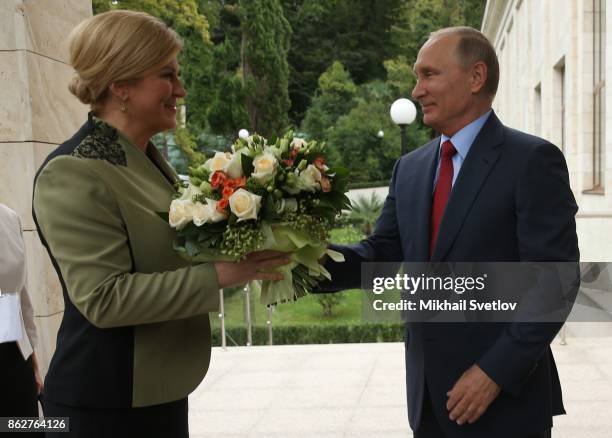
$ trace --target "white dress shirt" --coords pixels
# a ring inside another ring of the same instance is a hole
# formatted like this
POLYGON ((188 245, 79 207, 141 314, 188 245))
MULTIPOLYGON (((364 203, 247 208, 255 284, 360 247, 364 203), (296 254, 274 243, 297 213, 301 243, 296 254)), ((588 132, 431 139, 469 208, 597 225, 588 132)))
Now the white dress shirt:
MULTIPOLYGON (((21 325, 22 338, 17 340, 18 346, 25 360, 30 356, 37 341, 36 327, 34 323, 33 310, 26 287, 26 266, 25 249, 19 217, 15 212, 4 205, 0 203, 0 289, 3 295, 7 293, 14 294, 20 298, 20 316, 14 319, 21 325)), ((7 300, 0 298, 0 305, 7 300)), ((11 341, 0 339, 0 342, 11 341)))

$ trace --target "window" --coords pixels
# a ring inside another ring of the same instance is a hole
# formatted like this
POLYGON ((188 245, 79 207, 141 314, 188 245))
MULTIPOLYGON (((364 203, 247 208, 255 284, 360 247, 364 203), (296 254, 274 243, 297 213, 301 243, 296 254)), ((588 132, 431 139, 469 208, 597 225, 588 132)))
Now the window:
POLYGON ((606 26, 605 11, 606 0, 593 0, 593 139, 592 162, 592 188, 585 192, 596 193, 603 193, 605 177, 604 171, 605 155, 605 51, 606 26))
POLYGON ((533 130, 534 134, 541 137, 543 136, 542 129, 542 101, 541 84, 538 84, 534 90, 534 119, 533 117, 534 123, 533 130))
POLYGON ((555 141, 561 150, 565 153, 566 140, 566 136, 565 113, 566 109, 565 86, 565 58, 563 58, 554 66, 554 81, 553 79, 554 92, 553 96, 554 102, 554 127, 553 132, 557 135, 555 141))

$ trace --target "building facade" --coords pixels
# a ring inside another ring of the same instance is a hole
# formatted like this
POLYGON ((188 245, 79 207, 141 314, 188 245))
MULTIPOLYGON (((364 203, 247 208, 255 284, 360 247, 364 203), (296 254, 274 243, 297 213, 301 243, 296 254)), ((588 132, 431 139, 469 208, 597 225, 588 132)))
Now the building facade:
POLYGON ((15 210, 21 219, 26 251, 28 274, 27 285, 32 302, 39 334, 39 344, 36 349, 44 373, 55 347, 56 337, 64 307, 59 281, 47 254, 38 237, 31 213, 32 190, 35 173, 50 152, 74 133, 86 119, 88 108, 68 92, 68 84, 74 72, 67 62, 67 49, 65 42, 68 33, 82 20, 92 15, 92 0, 1 0, 0 5, 0 114, 0 202, 15 210))
POLYGON ((500 66, 500 85, 493 107, 505 125, 548 139, 562 149, 567 160, 572 188, 579 205, 577 223, 582 261, 612 261, 612 87, 606 86, 606 71, 612 72, 612 57, 607 54, 612 48, 611 34, 606 33, 606 25, 612 12, 606 0, 487 0, 482 30, 497 50, 500 66))

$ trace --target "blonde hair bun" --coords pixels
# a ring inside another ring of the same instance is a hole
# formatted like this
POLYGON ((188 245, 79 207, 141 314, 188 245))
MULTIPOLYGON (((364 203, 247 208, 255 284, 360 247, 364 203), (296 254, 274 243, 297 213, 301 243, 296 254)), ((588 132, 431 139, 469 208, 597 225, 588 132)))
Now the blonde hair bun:
POLYGON ((71 80, 68 87, 70 92, 74 95, 84 104, 92 104, 95 100, 95 96, 90 87, 76 74, 71 80))
POLYGON ((69 50, 69 62, 76 72, 69 85, 69 90, 82 102, 90 105, 94 110, 102 104, 108 93, 108 88, 112 83, 137 79, 172 61, 183 47, 180 37, 161 20, 146 13, 123 10, 113 10, 89 18, 80 23, 71 33, 68 38, 69 50))

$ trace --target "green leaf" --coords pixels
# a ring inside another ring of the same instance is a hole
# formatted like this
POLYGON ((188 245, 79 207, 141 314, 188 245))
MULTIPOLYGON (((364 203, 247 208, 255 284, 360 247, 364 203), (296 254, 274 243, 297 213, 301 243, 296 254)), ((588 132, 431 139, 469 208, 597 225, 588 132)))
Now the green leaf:
POLYGON ((243 172, 245 176, 250 177, 252 173, 254 170, 253 162, 253 158, 245 154, 241 154, 241 164, 243 172))
POLYGON ((191 257, 198 255, 201 251, 200 245, 199 245, 195 242, 188 240, 185 245, 185 247, 187 254, 191 257))
POLYGON ((274 196, 270 195, 264 195, 262 201, 262 209, 261 216, 264 221, 272 222, 278 219, 278 215, 276 211, 275 200, 274 196))

